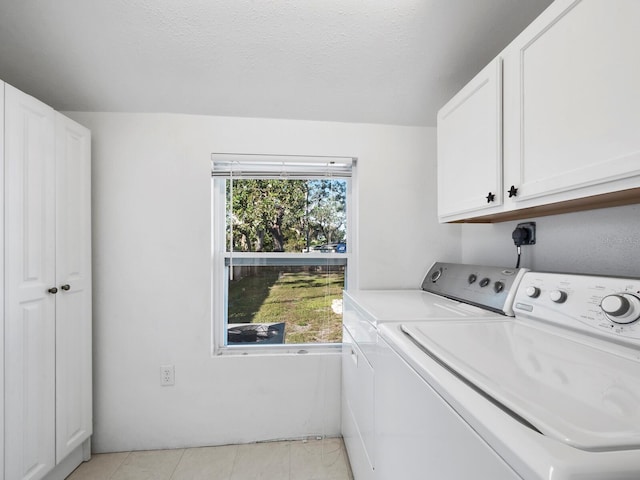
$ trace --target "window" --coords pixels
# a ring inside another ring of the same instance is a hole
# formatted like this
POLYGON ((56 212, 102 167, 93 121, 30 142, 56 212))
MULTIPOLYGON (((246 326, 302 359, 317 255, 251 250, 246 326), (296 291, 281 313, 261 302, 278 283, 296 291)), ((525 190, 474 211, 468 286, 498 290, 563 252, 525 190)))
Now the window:
POLYGON ((297 352, 340 345, 342 338, 342 291, 351 277, 354 239, 352 188, 355 158, 214 154, 212 158, 213 202, 213 277, 214 295, 213 342, 216 353, 227 353, 253 351, 297 352))

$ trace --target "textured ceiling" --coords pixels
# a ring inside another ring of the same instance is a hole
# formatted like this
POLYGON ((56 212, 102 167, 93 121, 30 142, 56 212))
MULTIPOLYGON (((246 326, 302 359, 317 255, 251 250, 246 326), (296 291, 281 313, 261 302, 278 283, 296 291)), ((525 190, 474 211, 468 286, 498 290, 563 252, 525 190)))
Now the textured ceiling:
POLYGON ((94 111, 164 112, 416 125, 434 125, 437 110, 545 8, 552 0, 0 0, 0 78, 39 98, 59 110, 94 111))

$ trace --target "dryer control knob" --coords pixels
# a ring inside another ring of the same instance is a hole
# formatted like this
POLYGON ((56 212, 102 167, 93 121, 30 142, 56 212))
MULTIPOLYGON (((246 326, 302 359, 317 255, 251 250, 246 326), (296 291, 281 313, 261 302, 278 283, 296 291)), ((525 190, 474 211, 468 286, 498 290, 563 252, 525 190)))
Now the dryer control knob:
POLYGON ((630 294, 621 293, 617 294, 609 295, 602 299, 600 307, 610 320, 615 323, 624 324, 628 324, 637 320, 640 316, 640 299, 630 294))
POLYGON ((553 302, 558 303, 563 303, 567 300, 567 296, 566 292, 559 290, 554 290, 549 293, 549 297, 553 302))
POLYGON ((530 286, 526 288, 525 292, 527 296, 533 298, 537 298, 540 294, 541 293, 540 288, 534 286, 530 286))

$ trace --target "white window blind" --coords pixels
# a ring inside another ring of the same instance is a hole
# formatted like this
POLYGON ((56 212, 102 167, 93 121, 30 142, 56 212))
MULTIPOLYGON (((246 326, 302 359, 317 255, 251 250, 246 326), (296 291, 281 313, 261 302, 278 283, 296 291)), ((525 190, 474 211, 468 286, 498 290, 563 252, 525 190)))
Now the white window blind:
POLYGON ((351 177, 352 167, 357 159, 350 157, 318 156, 281 155, 259 154, 246 154, 212 153, 212 177, 235 178, 312 178, 335 177, 342 178, 351 177))

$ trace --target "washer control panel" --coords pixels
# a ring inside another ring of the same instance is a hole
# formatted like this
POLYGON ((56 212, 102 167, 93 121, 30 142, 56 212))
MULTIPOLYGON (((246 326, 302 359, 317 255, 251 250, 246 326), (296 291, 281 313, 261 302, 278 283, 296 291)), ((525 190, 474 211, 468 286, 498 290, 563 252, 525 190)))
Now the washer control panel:
POLYGON ((516 317, 530 318, 609 337, 614 337, 629 342, 640 344, 640 279, 551 273, 527 272, 523 276, 515 296, 514 311, 516 317))
POLYGON ((516 287, 519 283, 522 276, 527 270, 522 268, 515 269, 511 268, 436 262, 429 270, 422 283, 423 290, 494 311, 507 315, 513 316, 513 300, 515 295, 516 287))

